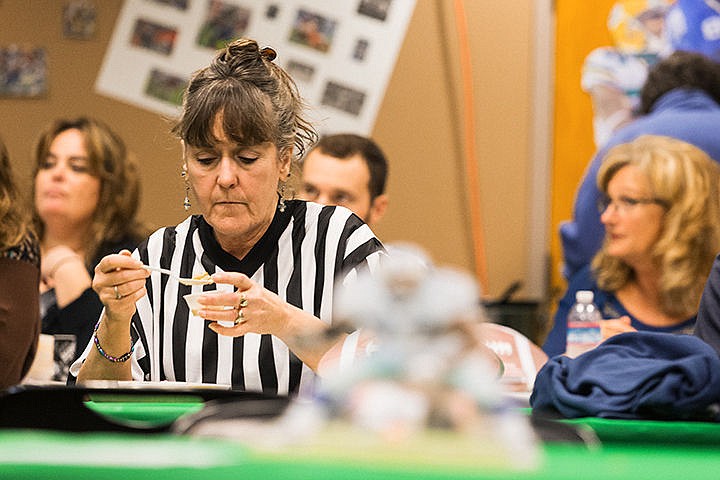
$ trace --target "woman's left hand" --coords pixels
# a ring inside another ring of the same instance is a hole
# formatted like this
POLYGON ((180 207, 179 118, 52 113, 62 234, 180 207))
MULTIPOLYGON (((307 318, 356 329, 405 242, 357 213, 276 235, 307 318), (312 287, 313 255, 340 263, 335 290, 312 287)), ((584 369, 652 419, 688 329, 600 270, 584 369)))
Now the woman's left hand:
POLYGON ((204 307, 196 313, 201 317, 214 322, 209 327, 218 334, 235 337, 241 336, 247 333, 271 334, 281 338, 286 335, 294 307, 288 304, 277 295, 254 282, 242 273, 230 272, 221 272, 213 275, 213 280, 219 284, 230 284, 236 287, 238 291, 216 293, 200 297, 198 301, 204 307), (220 322, 234 322, 233 326, 222 326, 220 322))
POLYGON ((624 316, 614 319, 609 319, 601 321, 601 327, 602 339, 605 340, 617 334, 636 331, 636 329, 631 326, 631 320, 629 316, 624 316))
POLYGON ((220 272, 212 276, 215 283, 235 285, 237 291, 216 293, 201 296, 197 302, 209 308, 201 308, 196 314, 212 322, 208 327, 217 334, 234 337, 242 336, 249 333, 270 334, 282 340, 299 359, 315 371, 323 355, 344 335, 329 335, 329 325, 314 315, 286 302, 276 294, 254 282, 244 274, 232 272, 220 272), (219 321, 235 323, 229 326, 219 325, 219 321))

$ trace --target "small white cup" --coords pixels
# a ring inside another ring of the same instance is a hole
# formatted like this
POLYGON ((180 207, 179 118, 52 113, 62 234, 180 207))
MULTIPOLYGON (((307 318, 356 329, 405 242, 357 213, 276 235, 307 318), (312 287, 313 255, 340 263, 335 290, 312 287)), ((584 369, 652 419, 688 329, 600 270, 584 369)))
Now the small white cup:
MULTIPOLYGON (((213 291, 204 292, 184 295, 183 297, 187 303, 193 316, 202 319, 202 317, 198 316, 197 312, 202 309, 206 309, 210 310, 214 309, 221 310, 232 310, 235 308, 229 305, 223 306, 217 306, 201 305, 198 301, 199 297, 214 295, 225 292, 213 291)), ((232 321, 218 321, 217 323, 223 326, 231 327, 236 324, 232 321)))

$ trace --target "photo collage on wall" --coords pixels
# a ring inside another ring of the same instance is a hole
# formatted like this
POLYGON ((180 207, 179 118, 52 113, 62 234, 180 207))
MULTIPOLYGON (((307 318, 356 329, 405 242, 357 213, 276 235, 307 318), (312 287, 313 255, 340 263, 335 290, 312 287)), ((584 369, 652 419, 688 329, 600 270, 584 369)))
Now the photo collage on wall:
POLYGON ((415 5, 415 0, 318 0, 308 1, 206 0, 127 0, 118 18, 96 85, 99 93, 172 117, 179 113, 184 88, 193 72, 209 63, 216 51, 234 39, 244 36, 258 41, 261 47, 270 46, 278 52, 277 62, 293 77, 310 109, 310 113, 321 134, 342 131, 370 134, 415 5))

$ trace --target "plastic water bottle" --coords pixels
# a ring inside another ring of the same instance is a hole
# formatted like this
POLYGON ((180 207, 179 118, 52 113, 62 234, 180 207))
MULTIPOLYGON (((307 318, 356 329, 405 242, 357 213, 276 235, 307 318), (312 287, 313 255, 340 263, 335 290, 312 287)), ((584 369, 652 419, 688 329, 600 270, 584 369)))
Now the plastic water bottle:
POLYGON ((594 295, 592 291, 582 290, 576 292, 576 302, 572 307, 568 315, 567 322, 567 338, 566 355, 573 358, 597 346, 602 340, 602 336, 600 327, 602 318, 601 313, 598 308, 594 303, 594 295))

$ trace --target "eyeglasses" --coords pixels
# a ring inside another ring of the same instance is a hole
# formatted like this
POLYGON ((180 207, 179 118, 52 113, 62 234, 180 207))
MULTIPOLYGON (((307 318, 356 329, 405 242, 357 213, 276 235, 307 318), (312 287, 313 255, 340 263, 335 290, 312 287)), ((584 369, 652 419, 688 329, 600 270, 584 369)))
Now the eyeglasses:
POLYGON ((661 206, 666 209, 668 208, 668 203, 662 199, 656 198, 636 198, 625 196, 621 196, 617 199, 613 199, 605 194, 598 199, 597 206, 599 213, 604 213, 613 204, 619 213, 624 213, 641 204, 656 204, 661 206))

